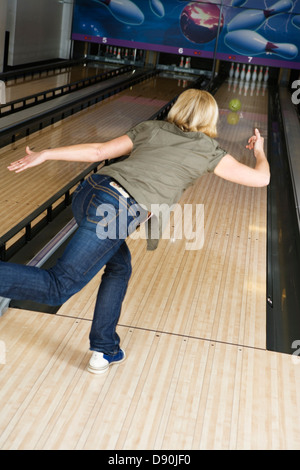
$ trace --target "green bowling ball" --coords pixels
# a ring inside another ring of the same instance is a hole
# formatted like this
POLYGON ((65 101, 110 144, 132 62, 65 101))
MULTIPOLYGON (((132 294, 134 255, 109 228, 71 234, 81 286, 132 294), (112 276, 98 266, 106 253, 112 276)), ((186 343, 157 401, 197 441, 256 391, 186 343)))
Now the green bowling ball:
POLYGON ((232 99, 229 103, 229 109, 232 111, 239 111, 241 108, 241 103, 239 99, 236 98, 232 99))

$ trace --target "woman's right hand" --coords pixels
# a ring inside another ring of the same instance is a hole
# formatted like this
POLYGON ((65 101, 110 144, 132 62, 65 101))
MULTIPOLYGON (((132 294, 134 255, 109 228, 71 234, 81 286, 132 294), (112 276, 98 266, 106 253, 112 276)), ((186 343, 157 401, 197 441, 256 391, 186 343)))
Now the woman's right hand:
POLYGON ((26 156, 16 161, 11 163, 8 167, 9 171, 14 171, 17 173, 21 172, 27 169, 38 165, 42 163, 46 160, 43 152, 34 152, 30 150, 29 146, 27 146, 26 149, 26 156))

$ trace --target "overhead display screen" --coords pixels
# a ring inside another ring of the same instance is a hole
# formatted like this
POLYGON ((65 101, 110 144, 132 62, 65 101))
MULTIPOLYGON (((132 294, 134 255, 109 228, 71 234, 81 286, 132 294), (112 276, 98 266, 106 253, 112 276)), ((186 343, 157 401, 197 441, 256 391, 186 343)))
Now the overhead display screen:
POLYGON ((238 0, 225 3, 229 4, 222 9, 226 26, 220 33, 217 54, 217 59, 228 60, 236 60, 239 62, 246 62, 261 65, 267 65, 277 67, 300 68, 300 1, 284 0, 275 1, 251 0, 245 1, 238 0), (238 7, 232 5, 243 5, 238 7))
POLYGON ((300 69, 300 0, 222 0, 216 0, 208 2, 196 0, 75 0, 72 39, 77 40, 122 47, 133 48, 208 58, 217 58, 223 60, 300 69))

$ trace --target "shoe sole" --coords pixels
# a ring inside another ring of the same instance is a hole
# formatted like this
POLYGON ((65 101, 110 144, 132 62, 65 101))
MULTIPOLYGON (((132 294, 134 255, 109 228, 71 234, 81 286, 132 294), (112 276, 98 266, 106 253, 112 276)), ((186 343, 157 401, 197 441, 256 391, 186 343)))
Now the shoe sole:
POLYGON ((91 373, 96 375, 100 375, 108 371, 110 367, 110 366, 117 365, 125 361, 126 357, 124 352, 124 356, 121 360, 114 362, 109 363, 105 368, 101 368, 101 369, 94 368, 90 366, 88 366, 87 371, 91 373))

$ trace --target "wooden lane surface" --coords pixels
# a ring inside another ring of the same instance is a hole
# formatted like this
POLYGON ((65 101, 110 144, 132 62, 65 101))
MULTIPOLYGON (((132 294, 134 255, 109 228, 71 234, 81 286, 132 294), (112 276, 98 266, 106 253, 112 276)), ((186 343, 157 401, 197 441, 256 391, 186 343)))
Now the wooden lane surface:
POLYGON ((0 236, 29 214, 84 170, 88 165, 83 163, 49 162, 20 174, 10 173, 7 169, 8 164, 23 156, 25 147, 29 145, 31 149, 36 150, 74 144, 84 142, 94 142, 105 141, 120 135, 139 122, 150 117, 175 95, 183 89, 177 85, 177 80, 155 77, 122 92, 116 96, 110 98, 29 136, 19 140, 15 143, 0 149, 0 172, 1 178, 0 211, 1 221, 0 236))
POLYGON ((38 313, 11 310, 0 320, 1 336, 7 344, 6 364, 0 366, 1 375, 0 446, 2 450, 60 449, 65 450, 145 450, 236 449, 300 449, 300 440, 297 423, 300 407, 299 397, 295 392, 300 379, 300 364, 294 364, 289 356, 252 348, 125 327, 117 327, 128 356, 125 363, 111 368, 107 375, 95 377, 85 371, 89 358, 87 338, 90 326, 90 321, 38 313))
POLYGON ((33 77, 29 76, 24 78, 22 77, 16 80, 8 81, 6 85, 6 103, 54 88, 76 82, 76 81, 93 76, 97 74, 100 74, 111 69, 116 68, 115 65, 99 65, 97 66, 75 66, 67 68, 63 71, 56 72, 55 70, 51 73, 46 71, 43 76, 33 77))

